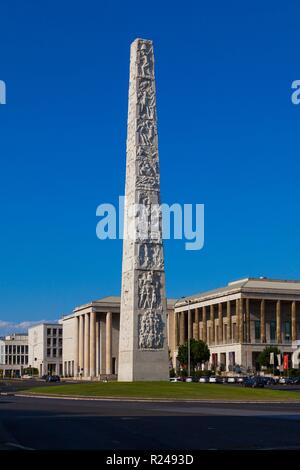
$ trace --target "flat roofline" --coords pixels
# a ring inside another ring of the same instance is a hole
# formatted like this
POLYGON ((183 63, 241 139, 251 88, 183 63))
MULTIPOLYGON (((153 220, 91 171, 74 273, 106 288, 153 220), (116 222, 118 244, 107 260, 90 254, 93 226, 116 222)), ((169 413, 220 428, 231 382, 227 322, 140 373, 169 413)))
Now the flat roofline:
POLYGON ((61 326, 58 319, 58 321, 56 322, 42 322, 32 325, 28 327, 28 330, 34 328, 38 326, 43 326, 41 325, 48 326, 61 326))

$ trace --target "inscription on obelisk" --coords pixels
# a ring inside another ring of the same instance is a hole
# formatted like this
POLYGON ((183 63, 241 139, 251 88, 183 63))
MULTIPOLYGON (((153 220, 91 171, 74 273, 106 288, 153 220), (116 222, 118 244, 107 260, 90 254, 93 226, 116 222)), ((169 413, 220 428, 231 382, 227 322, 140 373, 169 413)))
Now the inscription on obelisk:
POLYGON ((118 381, 151 380, 168 380, 168 351, 166 325, 166 306, 164 265, 160 203, 160 184, 157 127, 153 45, 149 40, 137 39, 131 44, 127 147, 125 201, 121 306, 119 348, 118 381))

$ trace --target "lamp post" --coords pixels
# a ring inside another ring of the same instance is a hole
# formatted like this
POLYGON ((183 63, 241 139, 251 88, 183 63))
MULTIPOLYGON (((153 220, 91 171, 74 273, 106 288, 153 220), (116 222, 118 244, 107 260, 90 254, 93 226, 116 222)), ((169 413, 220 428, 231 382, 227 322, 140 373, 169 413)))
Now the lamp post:
POLYGON ((185 302, 188 306, 188 336, 187 340, 188 344, 187 343, 188 355, 188 376, 190 376, 191 372, 191 360, 190 341, 191 340, 190 333, 190 329, 191 315, 190 306, 191 300, 189 299, 190 300, 185 300, 185 302))

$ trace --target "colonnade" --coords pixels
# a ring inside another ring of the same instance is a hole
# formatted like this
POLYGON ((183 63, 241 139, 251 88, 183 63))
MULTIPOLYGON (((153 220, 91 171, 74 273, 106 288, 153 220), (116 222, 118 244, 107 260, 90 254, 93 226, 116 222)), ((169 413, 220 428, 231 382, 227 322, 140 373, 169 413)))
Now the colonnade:
MULTIPOLYGON (((244 343, 251 343, 253 339, 251 333, 250 303, 252 300, 259 303, 260 339, 260 343, 267 343, 266 326, 266 303, 271 302, 276 303, 274 319, 276 323, 276 343, 283 343, 282 320, 282 300, 239 298, 232 300, 203 306, 195 307, 191 305, 184 311, 175 312, 175 341, 177 346, 185 343, 188 338, 200 339, 209 344, 228 344, 233 342, 244 343), (226 337, 224 337, 224 331, 226 331, 226 337)), ((297 302, 288 300, 291 324, 291 341, 297 341, 297 302)))
POLYGON ((92 378, 101 374, 112 375, 112 312, 108 312, 101 314, 102 318, 93 309, 91 312, 79 314, 75 317, 75 321, 74 348, 75 352, 74 367, 74 375, 92 378), (101 330, 102 324, 105 329, 105 337, 101 330), (105 362, 101 354, 105 349, 105 362), (105 348, 102 343, 104 340, 105 348), (98 351, 101 347, 101 352, 98 351))

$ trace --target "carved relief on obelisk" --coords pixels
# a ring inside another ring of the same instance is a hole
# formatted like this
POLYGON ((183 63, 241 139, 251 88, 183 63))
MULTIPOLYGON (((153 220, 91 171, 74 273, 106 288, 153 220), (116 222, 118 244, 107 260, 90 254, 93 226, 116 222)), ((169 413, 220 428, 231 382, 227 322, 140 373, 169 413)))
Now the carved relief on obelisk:
POLYGON ((152 41, 137 39, 131 44, 127 141, 123 253, 122 274, 122 283, 119 350, 118 379, 122 381, 145 380, 166 380, 168 376, 168 352, 166 322, 166 307, 164 261, 162 238, 162 226, 160 204, 160 181, 157 130, 156 95, 154 73, 154 58, 152 41))

